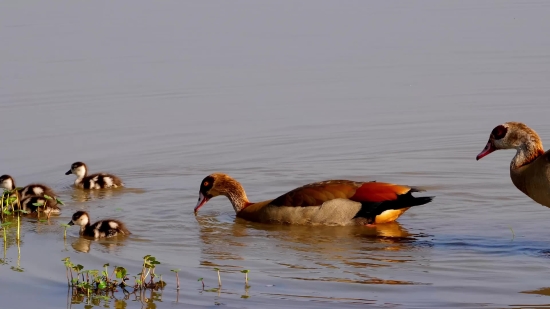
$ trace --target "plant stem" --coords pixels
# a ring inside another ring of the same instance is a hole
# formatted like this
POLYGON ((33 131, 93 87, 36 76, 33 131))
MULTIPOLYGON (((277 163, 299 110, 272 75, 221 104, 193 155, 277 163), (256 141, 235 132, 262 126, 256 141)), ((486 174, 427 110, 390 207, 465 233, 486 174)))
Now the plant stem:
POLYGON ((177 287, 178 291, 180 287, 179 278, 178 272, 176 272, 177 287))
POLYGON ((20 238, 20 217, 21 217, 20 213, 18 213, 17 218, 17 240, 21 239, 20 238))
POLYGON ((220 272, 218 269, 217 273, 218 275, 218 281, 220 288, 222 286, 220 272))

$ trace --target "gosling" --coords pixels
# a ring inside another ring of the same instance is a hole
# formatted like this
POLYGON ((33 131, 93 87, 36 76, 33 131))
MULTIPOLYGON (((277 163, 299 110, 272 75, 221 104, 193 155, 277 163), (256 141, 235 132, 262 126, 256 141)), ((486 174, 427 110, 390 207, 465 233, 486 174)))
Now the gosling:
MULTIPOLYGON (((52 189, 45 185, 39 184, 30 184, 22 188, 19 188, 17 191, 21 200, 22 200, 29 196, 42 196, 47 195, 53 198, 55 198, 57 195, 52 189)), ((16 184, 14 179, 9 175, 2 175, 0 178, 0 187, 10 191, 16 189, 16 184)))
POLYGON ((76 187, 84 189, 97 189, 114 188, 123 187, 124 185, 120 178, 114 175, 105 173, 98 173, 87 176, 88 170, 86 164, 82 162, 76 162, 71 165, 71 169, 64 174, 67 175, 74 174, 77 178, 74 183, 76 187))
POLYGON ((80 225, 80 236, 86 236, 96 238, 100 238, 113 237, 119 235, 130 235, 131 233, 121 221, 110 219, 101 220, 92 224, 90 222, 90 218, 88 213, 84 211, 78 211, 72 215, 72 219, 67 225, 80 225))

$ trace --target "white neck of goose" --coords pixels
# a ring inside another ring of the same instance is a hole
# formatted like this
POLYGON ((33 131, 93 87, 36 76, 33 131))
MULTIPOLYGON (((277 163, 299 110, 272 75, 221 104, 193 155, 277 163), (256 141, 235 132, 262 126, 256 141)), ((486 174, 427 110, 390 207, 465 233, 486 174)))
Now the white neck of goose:
POLYGON ((541 141, 539 137, 535 134, 530 134, 526 132, 520 136, 519 145, 513 148, 517 150, 516 154, 512 160, 510 166, 511 169, 517 169, 532 162, 537 158, 544 153, 544 149, 541 141))
POLYGON ((248 199, 244 189, 240 183, 234 180, 225 183, 224 189, 221 194, 227 197, 230 201, 236 213, 240 212, 244 208, 250 203, 248 199))

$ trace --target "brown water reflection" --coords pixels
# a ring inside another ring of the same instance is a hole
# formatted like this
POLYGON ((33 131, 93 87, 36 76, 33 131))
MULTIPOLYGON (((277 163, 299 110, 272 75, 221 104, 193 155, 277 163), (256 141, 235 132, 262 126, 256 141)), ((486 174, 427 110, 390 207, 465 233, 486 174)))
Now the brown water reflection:
POLYGON ((282 275, 273 274, 274 277, 284 277, 299 280, 326 281, 347 283, 404 285, 418 284, 412 281, 396 280, 388 280, 371 276, 366 274, 370 268, 389 267, 396 263, 405 263, 416 260, 408 254, 416 240, 415 236, 409 232, 400 224, 396 222, 367 227, 298 226, 284 225, 273 225, 249 222, 237 218, 232 222, 221 222, 217 216, 199 215, 195 217, 200 228, 199 232, 201 243, 201 265, 211 267, 217 267, 232 273, 238 269, 233 263, 223 263, 223 261, 232 261, 244 260, 251 247, 256 247, 258 241, 265 237, 268 242, 283 252, 288 252, 301 257, 293 263, 286 257, 274 262, 289 269, 318 272, 324 269, 331 269, 339 271, 343 276, 339 277, 316 276, 312 278, 304 277, 298 277, 287 274, 282 275), (251 243, 250 238, 257 239, 251 243), (349 278, 350 274, 357 279, 349 278))

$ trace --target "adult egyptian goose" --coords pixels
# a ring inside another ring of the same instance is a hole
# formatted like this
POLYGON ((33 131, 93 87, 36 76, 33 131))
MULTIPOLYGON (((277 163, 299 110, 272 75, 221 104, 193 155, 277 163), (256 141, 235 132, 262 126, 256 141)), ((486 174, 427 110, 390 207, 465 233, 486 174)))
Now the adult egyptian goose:
POLYGON ((476 160, 481 159, 496 150, 503 149, 517 149, 516 154, 512 160, 510 166, 510 173, 512 181, 517 188, 535 201, 545 206, 550 207, 550 151, 545 152, 540 138, 536 132, 524 124, 519 122, 507 122, 494 128, 484 149, 477 155, 476 160))
MULTIPOLYGON (((40 196, 47 195, 54 198, 57 197, 55 193, 52 189, 45 185, 39 184, 30 184, 26 186, 17 190, 19 192, 21 200, 29 196, 40 196)), ((14 179, 9 175, 2 175, 0 178, 0 187, 10 191, 16 188, 16 184, 14 179)))
POLYGON ((196 214, 203 205, 214 196, 223 195, 229 199, 238 217, 251 221, 267 223, 293 224, 346 225, 364 225, 376 223, 387 223, 395 220, 410 207, 429 203, 434 197, 415 197, 410 193, 422 191, 418 189, 406 186, 377 182, 357 182, 346 180, 330 180, 309 184, 293 190, 274 199, 256 203, 250 203, 241 184, 227 174, 215 173, 204 178, 200 186, 198 202, 194 210, 196 214))
POLYGON ((74 183, 75 186, 80 188, 87 189, 97 189, 112 188, 123 187, 124 185, 120 178, 114 175, 110 174, 102 173, 98 173, 90 175, 87 175, 88 169, 85 163, 81 162, 76 162, 71 165, 71 169, 64 174, 66 175, 75 174, 77 178, 74 183))

